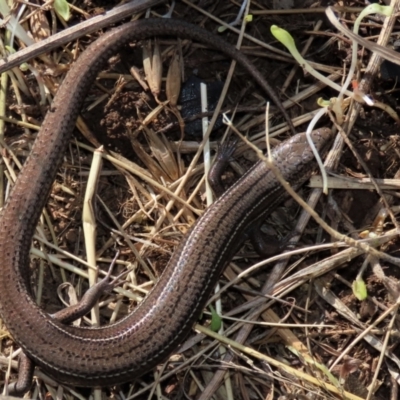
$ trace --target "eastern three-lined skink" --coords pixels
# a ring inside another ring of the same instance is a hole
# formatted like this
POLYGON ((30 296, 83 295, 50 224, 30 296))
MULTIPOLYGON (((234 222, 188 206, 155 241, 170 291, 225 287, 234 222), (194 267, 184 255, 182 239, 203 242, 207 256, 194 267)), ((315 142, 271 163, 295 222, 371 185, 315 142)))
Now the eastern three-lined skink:
MULTIPOLYGON (((61 383, 82 386, 104 386, 133 380, 166 359, 187 335, 202 309, 224 266, 229 262, 243 240, 243 234, 253 221, 269 214, 286 195, 282 187, 262 162, 257 164, 207 210, 180 243, 157 283, 142 303, 130 314, 116 323, 98 328, 85 328, 66 325, 52 318, 36 305, 30 294, 29 283, 29 252, 34 232, 74 126, 83 101, 96 76, 109 57, 130 41, 169 35, 195 40, 217 49, 238 62, 271 97, 272 90, 250 61, 232 46, 207 31, 183 22, 171 20, 144 20, 125 24, 105 34, 86 50, 71 69, 59 89, 24 166, 1 214, 0 225, 0 315, 14 338, 30 359, 61 383)), ((314 167, 314 159, 304 135, 300 134, 276 147, 273 153, 275 162, 285 179, 297 187, 307 180, 314 167)), ((322 129, 311 133, 318 150, 325 147, 331 134, 329 129, 322 129)))

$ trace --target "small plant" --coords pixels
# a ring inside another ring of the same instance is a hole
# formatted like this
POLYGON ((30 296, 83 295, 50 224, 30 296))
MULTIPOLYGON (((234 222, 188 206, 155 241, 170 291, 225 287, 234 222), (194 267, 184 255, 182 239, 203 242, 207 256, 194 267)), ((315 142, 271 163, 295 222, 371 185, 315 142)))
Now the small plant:
MULTIPOLYGON (((348 101, 343 97, 345 95, 361 103, 380 108, 389 113, 390 116, 399 122, 399 118, 395 112, 389 107, 379 102, 372 100, 365 94, 358 90, 349 91, 348 88, 352 81, 356 67, 357 59, 357 44, 353 39, 352 58, 349 72, 343 87, 337 84, 314 69, 302 56, 297 49, 293 37, 285 30, 275 25, 271 26, 271 32, 277 40, 281 42, 286 47, 302 68, 303 68, 314 77, 328 86, 338 91, 339 93, 338 97, 332 99, 328 102, 320 100, 319 104, 330 107, 335 114, 339 124, 344 122, 343 111, 348 107, 348 101)), ((369 14, 381 14, 389 17, 393 12, 393 8, 389 6, 381 6, 377 4, 371 4, 362 11, 356 20, 354 26, 354 33, 358 34, 359 27, 362 19, 369 14)))

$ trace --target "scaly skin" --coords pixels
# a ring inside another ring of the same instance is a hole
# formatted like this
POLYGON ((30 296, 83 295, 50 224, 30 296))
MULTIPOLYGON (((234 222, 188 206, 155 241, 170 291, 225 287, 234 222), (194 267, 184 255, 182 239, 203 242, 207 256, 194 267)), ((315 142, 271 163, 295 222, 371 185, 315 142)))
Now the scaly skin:
MULTIPOLYGON (((242 53, 213 34, 185 22, 159 19, 132 22, 121 26, 105 34, 91 45, 80 57, 65 78, 44 121, 30 154, 0 216, 0 257, 2 261, 0 277, 0 315, 14 338, 30 359, 61 383, 80 386, 104 386, 133 380, 166 359, 185 338, 202 309, 222 270, 232 257, 242 240, 243 233, 254 220, 271 212, 286 195, 274 176, 262 163, 258 163, 211 207, 207 210, 181 242, 158 282, 142 303, 129 315, 116 323, 99 328, 85 328, 66 325, 50 317, 35 304, 29 293, 29 252, 35 228, 46 201, 64 152, 69 141, 82 103, 96 76, 109 57, 130 41, 170 35, 198 41, 220 51, 238 62, 273 99, 277 97, 259 72, 242 53)), ((293 186, 299 186, 308 178, 314 166, 314 160, 304 135, 297 135, 276 148, 274 152, 275 162, 283 175, 293 186)), ((313 132, 312 137, 319 149, 325 146, 332 133, 327 129, 313 132)))

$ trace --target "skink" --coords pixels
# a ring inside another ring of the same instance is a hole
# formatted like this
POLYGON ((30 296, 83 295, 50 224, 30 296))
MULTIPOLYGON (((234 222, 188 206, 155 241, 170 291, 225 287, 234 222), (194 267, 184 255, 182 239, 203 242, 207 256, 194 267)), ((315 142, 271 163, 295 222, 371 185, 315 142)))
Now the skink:
MULTIPOLYGON (((105 386, 133 380, 166 359, 185 338, 202 309, 224 266, 228 263, 243 240, 243 234, 255 219, 268 215, 286 195, 279 183, 262 162, 258 163, 206 211, 180 243, 157 283, 141 304, 130 314, 116 323, 98 328, 87 328, 65 325, 53 319, 36 305, 30 294, 29 273, 29 251, 37 222, 45 204, 63 154, 70 139, 75 122, 83 101, 96 76, 109 57, 129 41, 168 35, 195 40, 217 49, 238 62, 271 97, 271 89, 261 75, 245 56, 213 34, 184 22, 169 20, 146 20, 125 24, 105 34, 86 50, 71 69, 58 91, 27 160, 0 216, 0 315, 15 340, 33 361, 59 382, 79 386, 105 386)), ((297 188, 307 179, 314 167, 314 160, 304 135, 300 133, 274 149, 275 163, 287 181, 297 188)), ((331 135, 329 128, 312 132, 312 137, 318 149, 325 147, 331 135)))

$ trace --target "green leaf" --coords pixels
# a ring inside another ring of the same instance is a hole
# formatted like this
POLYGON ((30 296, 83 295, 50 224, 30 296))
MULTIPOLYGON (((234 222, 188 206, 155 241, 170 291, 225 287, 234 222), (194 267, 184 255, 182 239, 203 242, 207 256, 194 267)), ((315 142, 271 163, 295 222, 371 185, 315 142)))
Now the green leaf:
MULTIPOLYGON (((28 64, 26 62, 21 64, 20 63, 19 69, 20 67, 21 71, 27 71, 29 68, 28 64)), ((10 53, 8 54, 13 54, 17 51, 14 48, 7 45, 6 44, 5 49, 10 53)))
POLYGON ((373 14, 379 14, 383 15, 387 17, 391 16, 393 13, 393 7, 389 6, 380 6, 379 4, 375 3, 368 6, 362 11, 357 19, 361 20, 368 15, 373 14))
POLYGON ((210 305, 209 307, 212 315, 210 327, 209 327, 212 331, 217 332, 218 332, 221 327, 222 321, 221 317, 218 314, 212 306, 210 305))
POLYGON ((272 25, 270 29, 271 32, 273 36, 285 46, 292 54, 293 56, 292 50, 294 50, 297 52, 296 46, 293 38, 289 32, 275 25, 272 25))
POLYGON ((357 277, 355 281, 353 281, 352 286, 353 292, 357 299, 361 301, 366 299, 367 297, 367 288, 365 283, 361 277, 357 277))
POLYGON ((57 13, 66 21, 68 21, 70 18, 70 8, 69 3, 65 0, 55 0, 54 3, 54 8, 57 13))

